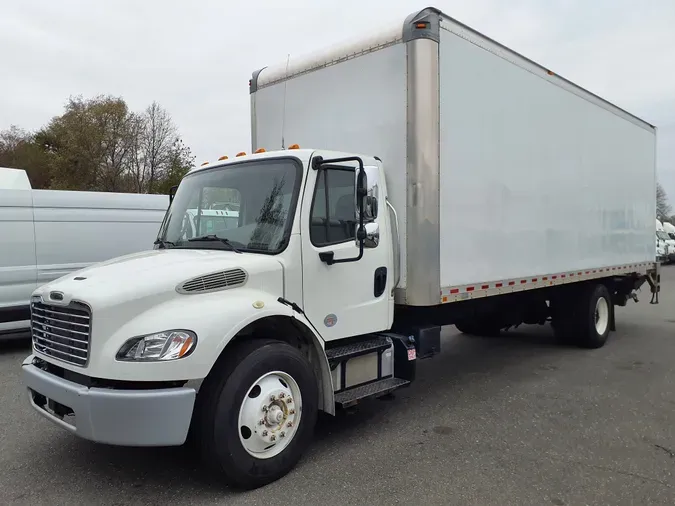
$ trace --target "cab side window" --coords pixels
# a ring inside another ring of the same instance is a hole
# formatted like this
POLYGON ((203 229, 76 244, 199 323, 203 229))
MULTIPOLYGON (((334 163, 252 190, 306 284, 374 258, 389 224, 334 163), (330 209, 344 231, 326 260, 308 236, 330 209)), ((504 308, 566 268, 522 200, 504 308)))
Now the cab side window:
POLYGON ((313 245, 320 247, 342 243, 355 240, 356 236, 355 176, 355 169, 331 168, 321 168, 318 175, 310 215, 310 239, 313 245))

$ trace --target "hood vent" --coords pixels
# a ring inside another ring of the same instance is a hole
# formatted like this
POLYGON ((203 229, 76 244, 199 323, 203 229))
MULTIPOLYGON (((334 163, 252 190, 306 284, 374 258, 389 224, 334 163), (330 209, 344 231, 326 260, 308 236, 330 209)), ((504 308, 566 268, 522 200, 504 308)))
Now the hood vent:
POLYGON ((237 268, 213 273, 191 279, 180 284, 176 289, 178 293, 186 294, 203 293, 238 287, 244 285, 247 280, 247 274, 244 270, 237 268))

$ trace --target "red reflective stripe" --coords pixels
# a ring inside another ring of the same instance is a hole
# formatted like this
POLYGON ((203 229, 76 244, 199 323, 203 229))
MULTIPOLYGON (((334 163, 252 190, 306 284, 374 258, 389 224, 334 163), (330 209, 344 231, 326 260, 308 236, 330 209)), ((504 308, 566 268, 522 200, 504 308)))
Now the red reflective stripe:
POLYGON ((500 288, 504 285, 501 283, 496 283, 496 285, 494 285, 498 288, 500 288))
POLYGON ((489 285, 485 284, 487 285, 482 285, 481 289, 485 290, 489 288, 489 285))
POLYGON ((475 287, 471 286, 469 287, 468 288, 467 286, 466 291, 473 291, 475 287))
POLYGON ((522 284, 526 284, 527 282, 527 280, 521 280, 520 283, 522 284))
POLYGON ((454 288, 450 290, 450 293, 453 294, 459 293, 459 289, 458 288, 454 288))
POLYGON ((511 286, 515 285, 515 281, 511 281, 507 284, 509 284, 509 286, 511 286))

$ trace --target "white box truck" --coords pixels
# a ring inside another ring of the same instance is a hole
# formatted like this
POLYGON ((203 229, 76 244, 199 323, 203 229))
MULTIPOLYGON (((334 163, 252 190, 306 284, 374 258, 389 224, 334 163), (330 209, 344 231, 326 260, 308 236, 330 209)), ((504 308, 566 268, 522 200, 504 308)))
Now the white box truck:
POLYGON ((602 347, 614 325, 614 308, 625 304, 646 281, 657 297, 660 274, 654 256, 655 182, 655 127, 565 80, 430 7, 368 40, 256 72, 250 82, 253 151, 193 169, 179 184, 159 233, 157 251, 120 258, 66 277, 36 291, 33 300, 33 353, 23 363, 23 377, 35 410, 80 437, 116 445, 181 445, 191 433, 208 463, 230 484, 247 488, 268 484, 292 469, 310 442, 318 410, 334 415, 336 408, 385 394, 414 381, 417 359, 434 356, 440 349, 440 326, 454 324, 467 334, 495 334, 514 325, 551 323, 562 340, 589 348, 602 347), (238 226, 192 235, 185 214, 201 209, 221 207, 227 199, 239 202, 238 226))

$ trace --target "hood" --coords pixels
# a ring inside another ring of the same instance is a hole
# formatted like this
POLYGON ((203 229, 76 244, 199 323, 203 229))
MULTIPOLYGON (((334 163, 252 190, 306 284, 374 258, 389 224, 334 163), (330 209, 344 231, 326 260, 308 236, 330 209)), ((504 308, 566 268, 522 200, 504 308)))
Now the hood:
POLYGON ((42 295, 46 302, 52 290, 64 294, 60 303, 67 304, 74 299, 88 304, 93 307, 114 304, 118 302, 130 303, 151 297, 157 301, 177 295, 176 289, 178 285, 195 277, 235 268, 243 269, 249 275, 245 286, 264 290, 271 289, 277 292, 282 281, 282 265, 273 257, 265 255, 216 250, 163 249, 137 253, 102 262, 63 277, 38 289, 35 294, 42 295), (276 272, 277 276, 271 275, 276 272))

